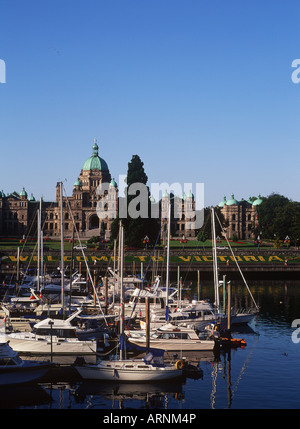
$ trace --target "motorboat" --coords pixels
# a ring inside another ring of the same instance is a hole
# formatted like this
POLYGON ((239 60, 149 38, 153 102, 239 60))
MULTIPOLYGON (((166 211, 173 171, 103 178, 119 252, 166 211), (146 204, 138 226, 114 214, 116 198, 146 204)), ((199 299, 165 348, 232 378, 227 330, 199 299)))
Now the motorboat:
POLYGON ((45 375, 54 365, 50 362, 44 361, 37 361, 25 360, 21 359, 17 352, 9 345, 9 340, 4 342, 0 342, 0 386, 5 386, 25 383, 34 381, 39 379, 45 375))
MULTIPOLYGON (((167 351, 211 351, 215 348, 215 343, 213 339, 201 339, 195 330, 192 328, 177 326, 170 323, 167 323, 154 331, 150 332, 149 339, 150 347, 161 349, 167 351)), ((144 329, 139 331, 130 331, 130 336, 128 336, 128 342, 139 346, 146 347, 146 333, 144 329)))
POLYGON ((97 351, 97 340, 80 340, 76 333, 76 327, 71 324, 71 321, 83 310, 79 309, 65 320, 57 318, 58 319, 47 318, 35 324, 31 332, 13 332, 6 335, 10 342, 12 348, 21 354, 37 354, 42 355, 46 354, 61 355, 78 355, 82 356, 95 354, 97 351))
POLYGON ((121 382, 139 382, 141 383, 180 379, 183 375, 183 365, 182 361, 179 361, 174 364, 167 364, 163 362, 163 351, 150 351, 144 358, 139 359, 102 360, 97 364, 88 364, 76 365, 75 368, 83 379, 99 380, 121 382))
MULTIPOLYGON (((168 317, 168 322, 174 325, 179 326, 189 327, 198 330, 203 330, 207 325, 209 323, 215 322, 215 323, 220 321, 217 314, 215 314, 214 310, 209 301, 205 300, 197 301, 193 300, 192 302, 184 305, 180 307, 176 308, 169 312, 168 317)), ((153 310, 150 314, 150 330, 160 327, 166 323, 166 313, 164 310, 158 311, 153 310)), ((146 321, 141 319, 140 323, 141 329, 146 329, 146 321)))

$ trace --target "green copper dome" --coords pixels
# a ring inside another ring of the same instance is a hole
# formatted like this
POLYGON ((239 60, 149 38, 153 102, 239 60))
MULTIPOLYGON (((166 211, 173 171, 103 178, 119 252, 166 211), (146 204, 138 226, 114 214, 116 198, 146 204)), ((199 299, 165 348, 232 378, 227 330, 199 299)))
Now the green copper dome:
POLYGON ((3 189, 0 193, 0 197, 3 198, 5 198, 5 192, 4 194, 3 189))
POLYGON ((114 178, 113 178, 110 183, 110 186, 113 187, 117 188, 117 183, 116 183, 114 178))
POLYGON ((79 181, 79 177, 76 182, 75 181, 74 186, 82 186, 82 184, 80 180, 79 181))
POLYGON ((35 200, 35 199, 32 193, 31 194, 30 198, 29 196, 29 201, 30 201, 34 202, 35 200))
POLYGON ((20 194, 18 195, 27 197, 27 191, 26 193, 24 186, 20 194))
POLYGON ((238 201, 234 198, 234 194, 232 194, 231 197, 231 199, 226 202, 227 207, 228 206, 233 205, 238 205, 238 201))
POLYGON ((222 208, 223 207, 225 207, 223 206, 227 204, 226 197, 227 196, 224 196, 223 201, 218 204, 218 206, 222 208))
POLYGON ((263 202, 260 195, 259 195, 257 199, 251 204, 254 206, 255 206, 259 205, 263 202))
POLYGON ((83 166, 82 170, 92 170, 97 169, 101 171, 108 171, 108 167, 106 162, 101 158, 98 155, 98 149, 99 149, 95 138, 95 141, 93 147, 93 153, 91 157, 86 160, 83 166))

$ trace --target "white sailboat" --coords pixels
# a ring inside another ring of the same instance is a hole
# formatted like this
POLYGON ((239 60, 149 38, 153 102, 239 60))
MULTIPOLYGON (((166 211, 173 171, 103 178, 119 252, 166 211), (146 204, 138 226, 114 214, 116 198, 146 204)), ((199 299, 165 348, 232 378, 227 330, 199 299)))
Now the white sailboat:
POLYGON ((110 361, 102 361, 96 365, 77 365, 76 369, 82 378, 86 379, 121 382, 142 382, 140 383, 179 379, 182 377, 183 373, 182 369, 175 365, 171 364, 165 364, 163 361, 162 356, 156 356, 151 352, 146 355, 144 359, 126 359, 110 361))
POLYGON ((183 373, 181 368, 177 368, 176 365, 168 364, 163 363, 163 351, 158 351, 159 357, 152 352, 148 353, 143 359, 129 359, 123 358, 124 351, 122 346, 123 342, 124 328, 124 294, 123 279, 124 249, 124 231, 121 222, 119 236, 121 253, 120 262, 120 271, 121 275, 120 279, 121 293, 120 318, 120 358, 117 360, 102 361, 97 364, 85 364, 74 366, 83 379, 104 380, 128 382, 139 382, 164 380, 168 380, 182 377, 183 373))
MULTIPOLYGON (((216 216, 221 227, 228 246, 242 278, 245 285, 252 300, 256 309, 249 311, 245 309, 242 311, 234 312, 230 315, 231 325, 242 324, 247 324, 252 321, 259 311, 259 309, 256 303, 249 287, 243 274, 229 242, 227 236, 217 215, 214 211, 214 208, 211 209, 212 233, 213 252, 214 272, 214 278, 215 300, 216 312, 223 320, 227 320, 227 315, 223 313, 219 313, 220 307, 219 289, 220 283, 218 277, 217 252, 216 240, 215 223, 215 216, 216 216)), ((223 284, 223 288, 226 286, 223 284)))

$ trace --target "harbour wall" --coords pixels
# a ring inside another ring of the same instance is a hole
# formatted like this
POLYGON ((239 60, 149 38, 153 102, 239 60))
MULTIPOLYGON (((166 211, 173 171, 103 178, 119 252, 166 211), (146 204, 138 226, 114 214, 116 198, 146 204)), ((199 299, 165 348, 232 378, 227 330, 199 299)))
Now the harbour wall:
MULTIPOLYGON (((236 249, 233 254, 228 250, 219 250, 217 255, 219 272, 220 276, 224 274, 232 278, 240 274, 235 259, 247 278, 258 277, 263 278, 267 277, 300 279, 300 250, 269 249, 265 250, 252 250, 236 249)), ((213 270, 213 259, 211 249, 183 249, 170 250, 170 272, 171 278, 188 275, 192 279, 198 276, 200 271, 201 278, 211 277, 213 270)), ((167 255, 165 250, 152 252, 150 248, 147 250, 126 250, 124 258, 124 266, 126 274, 137 275, 141 273, 165 275, 167 263, 167 255)), ((114 260, 112 253, 105 250, 86 249, 84 257, 81 251, 73 252, 73 257, 71 251, 65 252, 64 260, 65 268, 86 271, 85 257, 91 270, 102 276, 106 275, 108 267, 117 266, 118 257, 114 260)), ((10 275, 16 274, 17 264, 17 257, 14 251, 6 251, 1 254, 1 278, 10 275)), ((60 264, 61 258, 60 251, 46 251, 43 256, 44 267, 47 272, 56 271, 60 264)), ((20 270, 36 271, 37 261, 37 255, 24 251, 20 256, 20 270)))

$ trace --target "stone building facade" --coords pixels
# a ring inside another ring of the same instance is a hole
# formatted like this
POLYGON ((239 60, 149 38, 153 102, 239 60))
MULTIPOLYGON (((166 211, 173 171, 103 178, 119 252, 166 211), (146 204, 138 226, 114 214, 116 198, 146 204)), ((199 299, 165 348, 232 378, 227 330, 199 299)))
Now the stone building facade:
MULTIPOLYGON (((68 197, 64 195, 62 196, 63 208, 63 213, 64 237, 72 237, 74 224, 81 238, 89 238, 94 235, 98 236, 102 230, 104 239, 109 239, 111 230, 111 225, 115 217, 112 213, 117 213, 118 207, 118 194, 117 185, 111 177, 107 163, 98 155, 99 148, 95 139, 92 156, 87 159, 83 165, 82 169, 73 187, 72 196, 68 197), (97 211, 97 206, 102 212, 104 217, 99 217, 97 211), (103 192, 99 193, 102 184, 103 192)), ((56 202, 50 207, 46 207, 44 214, 44 235, 49 236, 60 236, 60 203, 61 199, 60 192, 60 183, 56 184, 56 202)))
POLYGON ((184 193, 182 196, 174 196, 170 195, 166 190, 162 196, 160 207, 160 221, 163 233, 166 234, 167 230, 167 222, 169 206, 169 200, 171 203, 171 237, 177 237, 181 239, 185 238, 186 239, 196 236, 196 231, 194 226, 195 222, 195 201, 194 196, 191 191, 187 194, 184 193))
POLYGON ((239 239, 245 240, 246 239, 255 239, 257 231, 258 225, 258 221, 257 206, 262 203, 261 197, 254 199, 249 198, 247 201, 243 199, 239 201, 235 199, 233 193, 228 201, 225 195, 223 199, 218 205, 221 209, 223 215, 229 226, 226 229, 226 234, 229 239, 231 239, 235 236, 239 239))
MULTIPOLYGON (((64 237, 71 238, 73 234, 74 223, 81 238, 89 238, 103 233, 103 239, 109 239, 111 234, 111 226, 119 209, 118 187, 111 175, 106 161, 99 156, 99 148, 95 138, 91 156, 85 161, 77 179, 74 184, 71 196, 66 196, 63 191, 62 199, 63 209, 63 219, 64 237)), ((60 192, 60 183, 56 184, 56 198, 55 202, 36 201, 32 194, 29 198, 24 188, 19 195, 16 191, 6 196, 2 190, 0 194, 0 235, 20 237, 30 235, 35 235, 37 230, 37 212, 40 207, 43 236, 51 238, 60 237, 61 233, 60 206, 61 197, 60 192)), ((185 214, 187 210, 195 208, 194 196, 190 193, 185 195, 171 199, 172 211, 172 236, 182 238, 182 236, 189 237, 195 236, 195 232, 190 226, 192 219, 187 219, 185 214), (181 217, 174 218, 174 213, 182 213, 181 217)), ((165 192, 158 204, 158 222, 166 228, 166 224, 163 213, 170 196, 165 192)))
MULTIPOLYGON (((81 238, 88 238, 101 235, 103 239, 109 239, 111 234, 111 226, 119 209, 118 187, 111 175, 106 161, 99 156, 99 148, 96 139, 92 148, 92 155, 85 161, 77 179, 74 184, 71 196, 62 195, 64 237, 71 238, 73 234, 74 223, 81 238)), ((55 202, 36 201, 33 195, 29 196, 24 188, 20 193, 14 192, 7 195, 1 190, 0 195, 0 235, 19 237, 36 235, 37 227, 37 211, 41 206, 41 218, 44 237, 55 238, 61 236, 60 203, 61 199, 59 182, 56 186, 56 198, 55 202)), ((171 202, 171 234, 173 238, 187 239, 195 237, 197 232, 193 227, 194 218, 190 218, 189 213, 195 211, 195 201, 192 192, 179 196, 169 195, 166 190, 158 204, 150 198, 152 204, 156 204, 156 209, 159 215, 158 221, 162 228, 162 237, 166 236, 167 226, 167 217, 169 201, 171 202)), ((227 233, 229 238, 235 236, 239 239, 250 239, 255 238, 255 233, 258 223, 256 207, 262 202, 261 198, 237 201, 232 194, 228 201, 225 196, 219 205, 225 218, 228 222, 227 233)))
POLYGON ((29 198, 24 187, 20 193, 15 191, 7 195, 2 190, 0 193, 0 235, 13 236, 21 237, 29 231, 36 215, 37 204, 32 194, 29 198))

